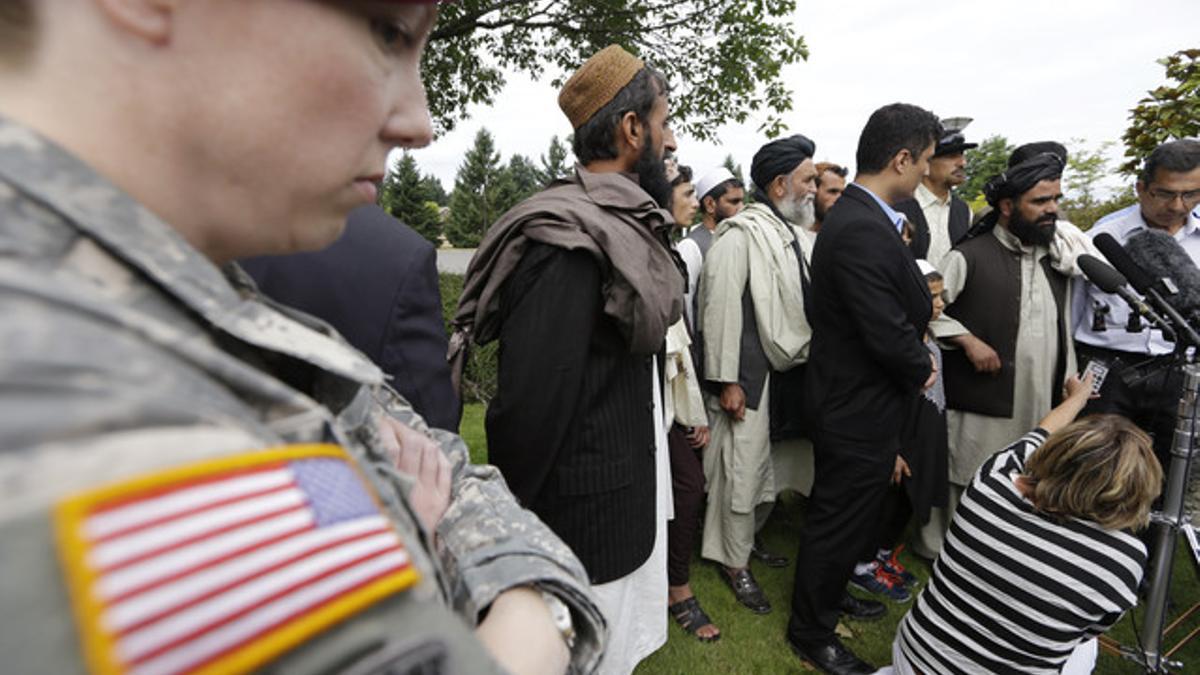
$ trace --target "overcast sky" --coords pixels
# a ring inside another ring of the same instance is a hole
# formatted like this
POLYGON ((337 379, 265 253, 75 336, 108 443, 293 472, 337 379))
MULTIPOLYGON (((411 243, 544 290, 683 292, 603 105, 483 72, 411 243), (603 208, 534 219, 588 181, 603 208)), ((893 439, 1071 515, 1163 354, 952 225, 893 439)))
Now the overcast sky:
MULTIPOLYGON (((1184 48, 1200 47, 1200 0, 1025 0, 922 3, 873 0, 842 2, 799 0, 794 20, 810 50, 810 58, 784 71, 796 99, 785 119, 790 131, 804 133, 816 141, 818 158, 853 166, 858 134, 872 110, 896 100, 921 105, 943 117, 962 116, 975 118, 966 133, 970 141, 1001 133, 1014 143, 1082 138, 1092 147, 1105 140, 1118 141, 1113 158, 1123 152, 1118 142, 1127 124, 1128 111, 1149 90, 1165 82, 1164 69, 1154 61, 1184 48)), ((556 104, 557 92, 542 82, 515 73, 492 107, 473 106, 470 119, 414 156, 423 172, 434 172, 450 191, 461 160, 481 125, 492 131, 504 160, 516 152, 536 159, 545 152, 552 134, 564 137, 572 131, 556 104)), ((701 142, 682 135, 678 140, 678 157, 700 174, 731 153, 748 173, 752 155, 767 139, 749 122, 720 128, 717 142, 701 142)))

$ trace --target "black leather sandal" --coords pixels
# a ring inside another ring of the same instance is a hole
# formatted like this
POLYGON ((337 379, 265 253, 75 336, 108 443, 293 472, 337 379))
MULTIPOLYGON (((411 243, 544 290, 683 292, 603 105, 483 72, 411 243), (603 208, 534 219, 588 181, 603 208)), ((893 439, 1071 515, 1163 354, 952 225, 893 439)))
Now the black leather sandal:
POLYGON ((686 632, 693 635, 702 642, 714 642, 720 638, 720 633, 711 637, 703 637, 697 634, 698 630, 704 626, 713 625, 710 618, 700 606, 697 598, 694 596, 669 606, 668 610, 675 621, 686 632))

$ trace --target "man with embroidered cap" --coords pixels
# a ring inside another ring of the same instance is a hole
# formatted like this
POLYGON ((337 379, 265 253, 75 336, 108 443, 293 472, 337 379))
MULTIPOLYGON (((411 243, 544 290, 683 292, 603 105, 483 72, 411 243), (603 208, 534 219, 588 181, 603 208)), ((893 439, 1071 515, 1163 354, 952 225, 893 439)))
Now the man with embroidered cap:
POLYGON ((804 362, 811 334, 804 314, 803 283, 805 259, 811 246, 805 228, 811 223, 816 171, 812 159, 814 143, 800 134, 766 143, 755 155, 751 172, 756 188, 756 202, 718 226, 701 275, 699 303, 711 438, 703 459, 709 492, 701 556, 719 563, 739 602, 758 614, 770 612, 770 605, 749 568, 755 534, 765 521, 775 498, 769 419, 771 378, 804 362))
MULTIPOLYGON (((697 330, 695 323, 695 302, 701 267, 713 240, 713 233, 720 222, 740 212, 744 205, 744 184, 725 167, 718 167, 710 170, 696 181, 696 195, 700 203, 701 223, 691 227, 686 236, 676 244, 676 249, 686 266, 688 274, 688 286, 685 293, 685 314, 693 331, 697 330)), ((685 228, 692 223, 680 223, 685 228)))
POLYGON ((667 640, 666 524, 670 502, 665 414, 662 402, 662 357, 668 328, 682 317, 683 276, 670 254, 667 236, 674 223, 668 207, 673 190, 664 166, 664 154, 676 148, 668 120, 668 85, 661 74, 615 44, 593 55, 565 84, 558 101, 574 130, 575 171, 504 214, 489 230, 470 265, 455 321, 459 344, 468 336, 481 345, 499 339, 498 389, 485 416, 490 455, 521 502, 544 519, 582 558, 612 632, 610 647, 601 666, 604 672, 625 673, 667 640))
POLYGON ((937 143, 928 173, 917 188, 913 198, 897 204, 896 209, 905 215, 913 228, 913 240, 911 246, 915 258, 928 260, 936 265, 953 246, 964 239, 971 224, 971 208, 953 193, 953 189, 965 181, 965 151, 979 144, 966 142, 963 130, 973 120, 959 117, 942 120, 944 133, 937 143))
POLYGON ((494 467, 472 465, 460 437, 428 428, 371 363, 323 322, 263 298, 233 259, 317 249, 336 240, 351 209, 373 201, 389 149, 426 145, 432 134, 418 65, 436 14, 430 3, 225 2, 8 0, 0 6, 0 485, 0 538, 0 653, 11 672, 500 672, 555 673, 593 670, 603 652, 605 627, 579 560, 535 515, 519 506, 494 467))
MULTIPOLYGON (((1033 426, 1060 401, 1064 380, 1076 371, 1071 321, 1071 278, 1081 275, 1075 263, 1080 253, 1095 253, 1086 236, 1070 224, 1057 218, 1066 150, 1056 142, 1021 145, 1010 158, 1008 169, 986 182, 983 193, 993 210, 979 223, 978 231, 942 259, 946 307, 944 316, 930 325, 935 337, 955 348, 944 349, 944 377, 949 445, 949 503, 945 512, 952 513, 965 486, 990 454, 1033 426)), ((913 546, 921 556, 937 556, 949 522, 932 517, 913 546)))

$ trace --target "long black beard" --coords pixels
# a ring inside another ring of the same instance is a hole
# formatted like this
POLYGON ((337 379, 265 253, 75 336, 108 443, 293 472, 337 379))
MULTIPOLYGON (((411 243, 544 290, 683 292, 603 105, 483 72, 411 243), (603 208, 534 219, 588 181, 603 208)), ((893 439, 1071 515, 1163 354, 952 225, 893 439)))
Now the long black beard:
POLYGON ((1025 220, 1015 208, 1008 225, 1009 231, 1027 246, 1047 246, 1053 241, 1056 231, 1057 215, 1049 216, 1037 221, 1025 220))
POLYGON ((648 142, 644 147, 635 165, 634 170, 638 178, 639 185, 650 195, 659 206, 665 209, 670 209, 673 195, 673 187, 667 177, 665 164, 662 157, 655 155, 648 142))

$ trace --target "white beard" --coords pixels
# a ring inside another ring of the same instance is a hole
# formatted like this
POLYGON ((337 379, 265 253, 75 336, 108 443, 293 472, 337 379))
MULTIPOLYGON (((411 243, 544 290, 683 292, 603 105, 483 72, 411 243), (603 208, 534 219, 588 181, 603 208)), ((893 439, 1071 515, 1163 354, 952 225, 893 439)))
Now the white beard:
POLYGON ((774 205, 780 214, 792 224, 807 230, 811 228, 815 222, 815 209, 814 196, 809 193, 798 199, 793 190, 789 188, 782 200, 774 205))

